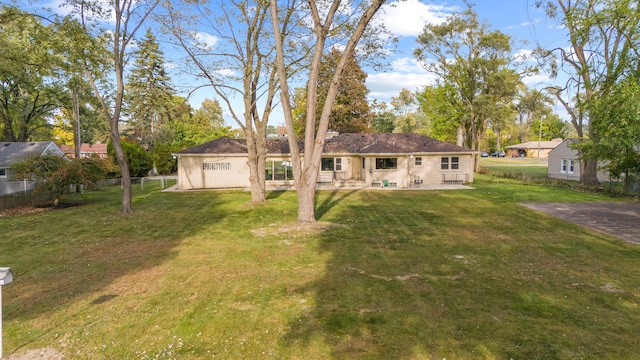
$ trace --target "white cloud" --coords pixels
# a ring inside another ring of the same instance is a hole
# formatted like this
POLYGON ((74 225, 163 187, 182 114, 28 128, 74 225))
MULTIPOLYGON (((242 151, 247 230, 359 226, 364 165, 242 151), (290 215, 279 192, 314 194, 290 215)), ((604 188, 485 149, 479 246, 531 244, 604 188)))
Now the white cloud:
POLYGON ((424 70, 415 59, 406 57, 394 60, 392 64, 392 71, 384 73, 370 74, 367 78, 366 82, 367 86, 370 91, 369 97, 384 101, 388 101, 393 97, 397 96, 403 88, 414 91, 435 83, 437 76, 424 70))
POLYGON ((394 34, 400 36, 416 36, 421 33, 426 24, 439 24, 445 21, 446 17, 458 9, 455 7, 447 7, 439 5, 430 4, 426 4, 418 0, 407 0, 405 1, 398 1, 384 5, 380 12, 381 20, 389 31, 394 34))
POLYGON ((535 86, 541 84, 548 84, 552 83, 553 79, 546 74, 533 74, 535 75, 526 76, 522 78, 522 82, 529 86, 535 86))
POLYGON ((206 50, 213 48, 217 43, 219 40, 219 38, 206 32, 201 31, 197 31, 199 32, 192 33, 193 38, 197 41, 197 46, 206 50))

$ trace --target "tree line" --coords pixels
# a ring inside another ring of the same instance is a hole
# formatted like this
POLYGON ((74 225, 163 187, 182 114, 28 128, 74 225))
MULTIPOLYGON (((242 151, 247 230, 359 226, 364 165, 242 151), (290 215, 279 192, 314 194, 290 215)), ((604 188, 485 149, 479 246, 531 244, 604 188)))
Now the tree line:
POLYGON ((172 170, 171 153, 221 136, 237 135, 247 140, 252 202, 266 201, 265 186, 266 145, 270 129, 269 120, 276 105, 283 109, 299 203, 298 221, 314 222, 314 189, 326 133, 331 129, 342 132, 417 132, 482 151, 498 150, 507 145, 530 140, 577 137, 583 170, 581 182, 593 185, 599 160, 605 160, 614 175, 638 174, 638 113, 637 109, 638 65, 638 7, 628 0, 535 1, 535 6, 543 8, 565 28, 571 48, 547 49, 538 46, 532 53, 516 52, 515 39, 480 20, 471 5, 451 15, 441 24, 426 24, 416 42, 415 57, 427 71, 437 75, 438 82, 413 91, 404 88, 389 104, 369 100, 361 64, 373 65, 382 61, 393 38, 380 26, 369 26, 386 0, 353 1, 347 6, 338 0, 319 3, 313 0, 227 2, 203 1, 116 0, 107 4, 69 0, 70 16, 56 16, 5 6, 0 14, 2 28, 0 66, 2 93, 0 114, 3 139, 13 141, 50 138, 90 142, 109 140, 124 182, 122 212, 131 212, 130 171, 124 144, 130 142, 154 153, 151 163, 161 172, 172 170), (182 72, 201 80, 219 100, 207 100, 196 111, 174 90, 156 34, 162 36, 162 41, 185 54, 182 72), (570 79, 563 87, 529 88, 523 83, 526 77, 544 72, 556 76, 560 70, 570 79), (553 113, 552 104, 560 102, 570 115, 570 126, 553 113), (239 135, 223 124, 223 108, 239 128, 239 135), (242 107, 234 107, 234 99, 241 99, 242 107), (304 149, 298 148, 298 139, 304 139, 304 149))

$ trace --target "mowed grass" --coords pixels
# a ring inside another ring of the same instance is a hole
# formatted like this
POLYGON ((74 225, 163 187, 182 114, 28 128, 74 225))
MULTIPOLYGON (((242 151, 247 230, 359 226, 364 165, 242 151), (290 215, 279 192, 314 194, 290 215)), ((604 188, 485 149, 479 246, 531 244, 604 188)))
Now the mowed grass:
POLYGON ((531 201, 609 201, 606 197, 560 189, 490 182, 487 176, 478 175, 474 190, 446 191, 347 191, 318 193, 317 212, 321 223, 331 225, 309 232, 291 226, 296 216, 296 192, 270 192, 268 204, 251 205, 249 193, 236 191, 220 192, 164 193, 149 185, 134 190, 134 215, 119 215, 119 188, 70 197, 65 208, 26 215, 0 218, 0 266, 10 266, 17 272, 13 283, 4 287, 4 355, 48 347, 63 353, 66 359, 259 359, 521 359, 636 358, 640 352, 637 336, 640 332, 640 279, 637 275, 640 247, 530 210, 517 203, 531 201))
POLYGON ((482 158, 480 161, 480 166, 486 174, 500 178, 510 178, 524 181, 545 182, 549 182, 547 170, 548 159, 544 158, 540 159, 536 158, 512 158, 507 157, 503 158, 482 158))

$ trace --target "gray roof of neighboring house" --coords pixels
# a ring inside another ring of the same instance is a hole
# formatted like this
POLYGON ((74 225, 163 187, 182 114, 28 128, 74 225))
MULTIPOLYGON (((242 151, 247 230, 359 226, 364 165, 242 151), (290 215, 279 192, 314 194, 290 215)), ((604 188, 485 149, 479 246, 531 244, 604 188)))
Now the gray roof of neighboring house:
MULTIPOLYGON (((440 141, 420 134, 410 133, 345 133, 326 139, 323 153, 328 154, 397 154, 420 153, 473 153, 471 149, 440 141)), ((176 154, 247 154, 246 140, 241 139, 220 138, 207 143, 177 152, 176 154)), ((268 154, 290 154, 289 145, 287 139, 276 140, 268 139, 267 144, 268 154)), ((303 151, 302 141, 299 148, 303 151)))
POLYGON ((550 141, 531 141, 519 144, 512 145, 505 148, 509 149, 537 149, 538 147, 542 149, 553 149, 562 143, 562 140, 554 140, 550 141))
POLYGON ((32 156, 41 155, 48 153, 54 153, 64 157, 64 155, 61 150, 51 141, 44 142, 0 142, 0 168, 7 168, 17 162, 22 161, 32 156))

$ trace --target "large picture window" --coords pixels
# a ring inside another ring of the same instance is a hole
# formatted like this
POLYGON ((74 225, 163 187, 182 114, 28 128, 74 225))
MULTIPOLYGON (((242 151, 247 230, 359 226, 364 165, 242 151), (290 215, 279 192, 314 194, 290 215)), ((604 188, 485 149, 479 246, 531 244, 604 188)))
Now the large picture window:
POLYGON ((397 169, 397 158, 376 158, 376 169, 397 169))
POLYGON ((267 161, 265 170, 266 172, 266 180, 293 180, 293 174, 291 162, 283 161, 267 161))
POLYGON ((334 159, 332 158, 322 158, 321 161, 321 171, 334 171, 334 159))

